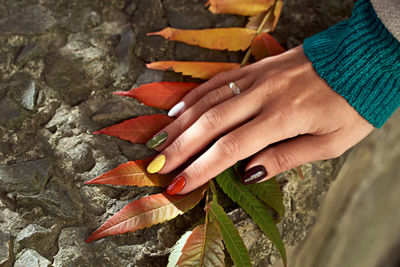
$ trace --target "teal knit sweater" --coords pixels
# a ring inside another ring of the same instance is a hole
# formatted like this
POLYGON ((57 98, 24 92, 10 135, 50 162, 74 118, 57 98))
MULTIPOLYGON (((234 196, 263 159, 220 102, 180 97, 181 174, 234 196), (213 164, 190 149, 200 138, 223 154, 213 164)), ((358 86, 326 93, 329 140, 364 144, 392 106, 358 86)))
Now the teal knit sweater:
POLYGON ((359 0, 355 5, 351 18, 305 40, 303 46, 305 54, 309 58, 317 72, 334 90, 345 98, 351 106, 370 123, 379 129, 384 123, 400 105, 400 43, 385 27, 376 14, 369 0, 359 0))

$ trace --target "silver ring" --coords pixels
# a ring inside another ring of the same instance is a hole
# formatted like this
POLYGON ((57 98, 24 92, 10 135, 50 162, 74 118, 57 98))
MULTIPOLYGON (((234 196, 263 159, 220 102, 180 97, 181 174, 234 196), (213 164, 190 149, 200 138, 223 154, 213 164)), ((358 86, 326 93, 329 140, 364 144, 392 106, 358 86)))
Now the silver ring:
POLYGON ((240 89, 235 82, 230 82, 228 85, 231 90, 235 96, 241 93, 241 90, 240 89))

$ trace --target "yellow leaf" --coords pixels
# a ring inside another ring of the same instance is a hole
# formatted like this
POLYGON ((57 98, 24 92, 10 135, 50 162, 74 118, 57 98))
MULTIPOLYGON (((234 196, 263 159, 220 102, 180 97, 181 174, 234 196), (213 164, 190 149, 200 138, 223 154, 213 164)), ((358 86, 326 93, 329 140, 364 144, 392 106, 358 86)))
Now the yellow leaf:
MULTIPOLYGON (((272 16, 269 17, 267 21, 264 25, 261 31, 264 32, 270 32, 274 31, 279 20, 283 5, 283 1, 281 0, 277 0, 274 9, 272 16)), ((249 18, 249 22, 247 23, 246 28, 253 30, 257 30, 266 14, 269 11, 265 11, 257 15, 253 16, 249 18)))
POLYGON ((148 64, 146 64, 147 68, 162 70, 172 70, 176 72, 182 73, 184 75, 189 75, 195 78, 205 79, 209 79, 219 73, 236 69, 240 67, 240 63, 231 63, 209 62, 201 62, 179 61, 158 61, 160 62, 155 62, 148 64))
POLYGON ((206 6, 210 5, 209 9, 211 13, 218 14, 235 14, 245 16, 253 16, 267 10, 274 4, 274 0, 210 0, 204 5, 206 6))
POLYGON ((240 50, 244 51, 246 49, 250 46, 251 42, 256 34, 256 31, 244 28, 221 28, 197 30, 188 30, 178 29, 167 27, 161 31, 152 33, 148 33, 147 35, 159 35, 167 39, 175 41, 184 42, 184 43, 210 49, 221 50, 236 51, 240 50))

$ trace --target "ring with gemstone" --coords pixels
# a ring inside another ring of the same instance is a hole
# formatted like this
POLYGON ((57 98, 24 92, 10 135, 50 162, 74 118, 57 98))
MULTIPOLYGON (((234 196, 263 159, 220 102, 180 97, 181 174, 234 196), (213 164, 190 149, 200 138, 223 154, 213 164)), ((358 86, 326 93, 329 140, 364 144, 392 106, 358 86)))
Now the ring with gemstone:
POLYGON ((240 89, 235 82, 230 82, 228 85, 231 90, 235 96, 241 93, 241 90, 240 89))

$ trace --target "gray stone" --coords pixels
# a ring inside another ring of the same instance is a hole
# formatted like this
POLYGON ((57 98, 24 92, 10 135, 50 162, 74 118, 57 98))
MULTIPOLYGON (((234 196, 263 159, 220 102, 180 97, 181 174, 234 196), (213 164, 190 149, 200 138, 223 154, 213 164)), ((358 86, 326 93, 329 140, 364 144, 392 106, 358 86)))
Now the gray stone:
POLYGON ((1 231, 0 232, 0 266, 6 265, 7 261, 8 263, 10 259, 10 254, 11 250, 10 245, 11 247, 11 240, 10 235, 6 234, 1 231))
POLYGON ((132 2, 128 4, 127 5, 124 10, 125 10, 128 15, 131 16, 132 16, 135 11, 137 7, 136 3, 134 2, 132 2))
POLYGON ((7 97, 6 97, 0 100, 0 123, 6 124, 16 124, 19 120, 22 114, 20 109, 16 103, 11 99, 7 97))
POLYGON ((118 65, 112 74, 115 77, 116 83, 119 83, 129 71, 131 67, 131 65, 135 63, 136 59, 136 55, 134 53, 134 48, 136 40, 135 35, 132 29, 131 25, 129 25, 124 27, 120 35, 120 40, 118 44, 115 48, 115 55, 117 59, 117 63, 118 65))
POLYGON ((0 189, 6 192, 10 192, 14 191, 30 193, 39 192, 43 188, 46 183, 48 179, 48 170, 51 163, 50 159, 47 158, 38 160, 30 161, 7 165, 0 166, 0 189))
POLYGON ((137 5, 137 9, 135 14, 140 14, 140 16, 134 16, 132 19, 132 24, 134 29, 137 36, 137 44, 135 47, 135 52, 137 56, 146 61, 153 61, 161 57, 166 51, 168 46, 167 41, 160 37, 154 36, 147 36, 146 33, 157 31, 163 28, 167 27, 167 22, 164 16, 164 11, 160 0, 149 0, 147 1, 134 1, 137 5))
POLYGON ((28 61, 30 61, 34 59, 43 57, 46 53, 47 52, 45 48, 42 45, 34 43, 30 43, 22 48, 15 60, 17 64, 21 66, 25 65, 28 61))
POLYGON ((27 208, 31 208, 39 206, 43 208, 47 213, 60 217, 67 221, 76 221, 80 219, 81 215, 81 211, 74 203, 69 196, 68 192, 66 189, 59 186, 52 186, 54 187, 43 191, 36 195, 29 195, 17 194, 16 199, 18 204, 23 206, 27 208), (61 194, 62 198, 59 197, 61 194))
POLYGON ((49 9, 43 6, 39 5, 33 5, 22 8, 21 10, 16 10, 11 14, 0 19, 0 35, 17 34, 35 34, 37 35, 42 34, 53 27, 56 23, 56 21, 52 15, 49 9))
POLYGON ((79 173, 84 172, 91 170, 94 166, 95 165, 95 161, 91 147, 87 144, 86 143, 82 143, 75 146, 74 148, 67 151, 68 156, 72 159, 72 164, 74 169, 79 173))
POLYGON ((52 237, 52 233, 50 230, 43 227, 39 225, 31 224, 20 231, 17 236, 15 240, 14 251, 17 253, 24 248, 30 248, 35 250, 39 252, 44 255, 48 252, 53 245, 51 241, 52 237))
MULTIPOLYGON (((75 33, 88 30, 93 28, 97 26, 101 23, 101 18, 97 11, 92 10, 87 7, 82 7, 77 8, 73 8, 69 7, 66 9, 65 15, 59 19, 58 23, 60 27, 70 32, 75 33)), ((87 3, 82 2, 83 6, 87 3)))
POLYGON ((92 116, 92 120, 97 123, 103 126, 107 126, 116 122, 117 122, 141 115, 158 113, 156 109, 146 106, 137 104, 137 101, 131 98, 118 96, 113 96, 112 99, 103 104, 92 116))
POLYGON ((164 3, 168 20, 168 22, 171 27, 185 29, 194 29, 213 28, 218 18, 203 7, 204 3, 197 0, 165 0, 164 3))
POLYGON ((21 104, 25 109, 32 110, 34 109, 36 102, 37 94, 37 90, 35 82, 31 81, 31 82, 28 87, 23 93, 21 101, 21 104))
POLYGON ((128 160, 132 160, 143 159, 155 154, 154 150, 151 150, 147 148, 144 144, 122 144, 120 146, 122 153, 128 160))
POLYGON ((17 255, 17 259, 14 265, 14 267, 47 267, 51 265, 51 262, 42 256, 37 252, 34 250, 30 249, 26 249, 22 251, 17 255))
POLYGON ((144 69, 142 73, 140 73, 136 81, 136 84, 139 86, 148 83, 159 82, 163 80, 164 72, 159 70, 147 69, 148 68, 144 69))

